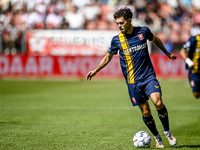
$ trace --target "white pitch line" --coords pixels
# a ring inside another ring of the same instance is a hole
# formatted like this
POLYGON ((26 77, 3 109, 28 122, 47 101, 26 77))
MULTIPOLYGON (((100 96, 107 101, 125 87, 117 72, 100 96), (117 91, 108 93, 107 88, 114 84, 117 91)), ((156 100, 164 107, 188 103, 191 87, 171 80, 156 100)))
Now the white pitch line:
MULTIPOLYGON (((104 106, 100 107, 90 106, 92 107, 88 106, 73 106, 59 107, 61 106, 53 107, 45 107, 37 106, 39 107, 35 106, 21 107, 20 106, 18 107, 7 106, 3 107, 1 105, 0 110, 137 110, 140 108, 136 107, 118 107, 104 106)), ((169 107, 166 109, 171 110, 175 110, 173 111, 180 110, 184 110, 182 111, 189 110, 200 110, 200 107, 169 107)), ((150 108, 153 110, 155 110, 155 108, 150 108)))

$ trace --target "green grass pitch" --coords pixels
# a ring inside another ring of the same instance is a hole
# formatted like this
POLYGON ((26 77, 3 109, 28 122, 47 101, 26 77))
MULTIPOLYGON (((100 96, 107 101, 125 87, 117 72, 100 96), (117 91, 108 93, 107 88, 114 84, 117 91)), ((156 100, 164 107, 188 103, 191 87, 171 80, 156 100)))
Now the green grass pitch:
MULTIPOLYGON (((143 130, 148 132, 152 135, 142 121, 142 116, 138 107, 133 107, 129 99, 126 85, 123 79, 103 80, 93 78, 93 81, 75 80, 47 80, 43 79, 35 80, 0 80, 0 149, 3 150, 135 150, 132 140, 134 134, 138 131, 143 130)), ((150 100, 149 101, 157 127, 162 137, 166 150, 176 149, 191 150, 200 149, 200 100, 196 100, 193 96, 190 88, 187 79, 159 79, 162 90, 164 104, 168 107, 169 119, 172 133, 177 139, 177 145, 171 148, 168 142, 164 135, 162 126, 158 118, 157 113, 150 100)), ((150 149, 155 149, 155 141, 153 140, 150 149)))

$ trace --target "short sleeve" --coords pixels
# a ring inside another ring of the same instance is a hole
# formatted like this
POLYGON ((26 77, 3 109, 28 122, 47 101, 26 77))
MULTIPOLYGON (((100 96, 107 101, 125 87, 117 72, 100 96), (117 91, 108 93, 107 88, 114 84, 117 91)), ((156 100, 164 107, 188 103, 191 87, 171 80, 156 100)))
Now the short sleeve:
POLYGON ((189 52, 190 50, 193 46, 193 45, 195 38, 193 37, 191 37, 183 46, 184 49, 189 52))
POLYGON ((148 27, 144 27, 146 28, 146 36, 148 40, 152 41, 154 36, 150 29, 148 27))
POLYGON ((114 39, 114 37, 111 42, 111 45, 109 51, 108 49, 108 53, 117 54, 119 49, 118 46, 118 45, 114 39))

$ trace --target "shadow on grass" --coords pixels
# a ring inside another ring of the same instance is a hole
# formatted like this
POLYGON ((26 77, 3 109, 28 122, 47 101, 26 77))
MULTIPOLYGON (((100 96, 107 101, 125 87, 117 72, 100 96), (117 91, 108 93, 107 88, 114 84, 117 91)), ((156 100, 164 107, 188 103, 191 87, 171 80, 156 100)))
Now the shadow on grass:
POLYGON ((180 146, 176 146, 173 148, 200 148, 200 145, 181 145, 180 146))
POLYGON ((1 125, 6 124, 20 124, 22 122, 0 122, 1 125))

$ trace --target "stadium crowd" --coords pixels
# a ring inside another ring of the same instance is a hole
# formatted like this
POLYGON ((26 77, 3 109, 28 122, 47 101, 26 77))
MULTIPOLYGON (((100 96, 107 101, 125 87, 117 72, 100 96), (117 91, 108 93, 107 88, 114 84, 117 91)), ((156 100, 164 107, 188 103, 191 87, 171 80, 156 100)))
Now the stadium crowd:
POLYGON ((153 33, 160 37, 167 48, 172 49, 174 43, 182 43, 187 41, 191 35, 194 35, 200 32, 198 26, 200 23, 200 0, 1 0, 0 5, 0 31, 1 39, 3 44, 1 52, 7 54, 15 54, 21 51, 21 45, 25 31, 31 29, 63 29, 76 30, 80 29, 89 30, 118 30, 115 22, 113 18, 113 13, 117 10, 123 7, 129 7, 134 14, 133 19, 133 26, 147 26, 151 29, 153 33))

